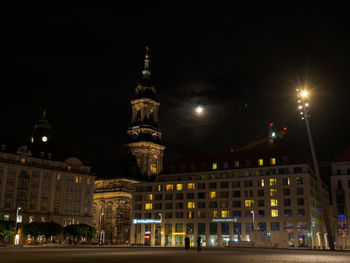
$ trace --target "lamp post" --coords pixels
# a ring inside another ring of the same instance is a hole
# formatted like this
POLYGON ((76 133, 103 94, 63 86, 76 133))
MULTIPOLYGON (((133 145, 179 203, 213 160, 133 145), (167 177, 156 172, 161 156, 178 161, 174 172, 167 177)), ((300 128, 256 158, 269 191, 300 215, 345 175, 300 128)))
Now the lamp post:
POLYGON ((104 233, 102 227, 102 217, 104 214, 102 211, 100 214, 100 227, 99 242, 100 246, 103 242, 104 237, 104 233))
POLYGON ((21 207, 18 207, 16 212, 16 216, 15 229, 15 245, 18 245, 19 243, 19 239, 18 228, 19 210, 21 210, 21 207))
POLYGON ((253 223, 253 227, 252 229, 254 232, 255 225, 254 227, 255 222, 255 219, 254 210, 251 210, 253 223))
POLYGON ((160 227, 161 225, 160 234, 160 245, 162 245, 162 232, 163 234, 162 229, 162 214, 160 213, 157 214, 160 216, 160 227))
POLYGON ((303 120, 305 120, 306 128, 311 151, 316 177, 318 192, 319 192, 322 206, 323 214, 325 222, 328 235, 328 242, 331 250, 335 250, 333 237, 329 220, 328 214, 327 203, 326 204, 324 193, 320 176, 318 164, 315 151, 310 127, 309 122, 309 118, 310 116, 308 112, 309 104, 308 100, 309 92, 306 88, 301 90, 297 89, 298 101, 299 106, 297 107, 300 111, 300 115, 303 120))

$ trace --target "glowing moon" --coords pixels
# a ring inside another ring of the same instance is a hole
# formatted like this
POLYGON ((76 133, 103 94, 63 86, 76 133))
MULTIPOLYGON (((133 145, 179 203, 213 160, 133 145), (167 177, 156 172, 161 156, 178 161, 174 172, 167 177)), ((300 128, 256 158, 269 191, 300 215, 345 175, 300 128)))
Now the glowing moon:
POLYGON ((198 105, 195 109, 195 112, 198 114, 202 114, 204 110, 203 107, 199 106, 198 105))

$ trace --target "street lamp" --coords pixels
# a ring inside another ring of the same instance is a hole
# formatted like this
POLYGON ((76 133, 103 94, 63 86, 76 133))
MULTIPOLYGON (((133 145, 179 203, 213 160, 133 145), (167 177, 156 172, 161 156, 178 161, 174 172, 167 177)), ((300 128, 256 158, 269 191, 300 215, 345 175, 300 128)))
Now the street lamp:
POLYGON ((319 192, 321 201, 324 218, 328 235, 328 242, 331 250, 335 250, 333 237, 328 216, 328 211, 321 180, 319 170, 318 164, 315 151, 310 127, 309 122, 309 118, 310 116, 308 112, 309 104, 308 100, 310 93, 307 89, 297 89, 298 101, 298 108, 300 112, 301 119, 305 120, 306 128, 311 151, 316 176, 318 192, 319 192))
POLYGON ((251 210, 253 222, 253 229, 251 230, 254 230, 255 218, 254 212, 255 211, 251 210))
POLYGON ((100 214, 100 229, 99 242, 100 246, 103 242, 104 236, 104 231, 102 229, 102 217, 104 214, 102 211, 100 214))
POLYGON ((19 210, 21 210, 21 207, 18 207, 16 212, 16 216, 15 229, 16 233, 15 231, 16 235, 15 233, 15 245, 19 245, 19 236, 17 226, 18 228, 19 216, 19 210))

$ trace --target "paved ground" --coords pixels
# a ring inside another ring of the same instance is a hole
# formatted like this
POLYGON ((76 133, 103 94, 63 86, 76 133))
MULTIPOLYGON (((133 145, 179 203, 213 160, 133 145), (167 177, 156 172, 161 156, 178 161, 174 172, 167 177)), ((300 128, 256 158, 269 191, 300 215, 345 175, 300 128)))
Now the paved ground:
POLYGON ((252 248, 233 248, 211 249, 203 249, 201 253, 194 250, 184 251, 184 249, 168 248, 0 248, 0 263, 7 263, 17 262, 26 263, 39 263, 43 262, 47 263, 62 262, 68 263, 71 262, 78 263, 82 262, 87 263, 93 262, 104 263, 116 262, 125 263, 136 263, 140 262, 145 263, 179 263, 196 262, 207 263, 211 262, 218 263, 223 262, 228 263, 241 262, 245 263, 266 262, 306 262, 310 263, 312 262, 323 263, 321 262, 335 263, 350 262, 350 252, 342 251, 337 251, 333 252, 327 251, 299 250, 256 249, 252 248))

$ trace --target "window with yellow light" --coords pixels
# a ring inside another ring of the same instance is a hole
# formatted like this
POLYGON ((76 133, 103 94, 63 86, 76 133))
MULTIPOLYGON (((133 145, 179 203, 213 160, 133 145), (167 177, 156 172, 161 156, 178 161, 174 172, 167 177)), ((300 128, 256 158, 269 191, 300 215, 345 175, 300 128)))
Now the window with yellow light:
POLYGON ((245 207, 253 207, 254 203, 254 200, 245 200, 245 207))
POLYGON ((190 209, 194 209, 195 207, 195 203, 193 202, 187 202, 187 208, 190 209))
POLYGON ((270 158, 270 164, 272 165, 276 165, 276 159, 273 157, 274 158, 270 158))
POLYGON ((209 198, 213 199, 216 198, 216 193, 214 190, 213 192, 209 192, 209 198))
POLYGON ((187 218, 191 219, 194 218, 194 212, 188 212, 187 214, 187 218))
POLYGON ((270 201, 270 205, 271 207, 275 207, 278 206, 278 200, 276 199, 271 199, 270 201))
POLYGON ((152 203, 145 203, 145 210, 152 210, 153 208, 152 203))
POLYGON ((151 164, 151 170, 154 175, 157 171, 157 165, 155 164, 151 164))
POLYGON ((262 187, 264 187, 265 184, 264 179, 261 179, 257 182, 259 182, 258 185, 262 187))
POLYGON ((212 165, 212 169, 215 170, 217 169, 217 163, 213 163, 212 165))
POLYGON ((195 183, 188 183, 187 185, 187 189, 190 190, 195 190, 195 183))
POLYGON ((148 201, 152 201, 153 199, 153 195, 151 194, 147 194, 146 199, 148 201))
POLYGON ((228 218, 229 216, 229 211, 225 210, 222 210, 221 213, 221 218, 228 218))
POLYGON ((277 183, 277 179, 275 178, 271 178, 270 181, 270 186, 275 186, 277 183))
POLYGON ((213 218, 217 218, 218 216, 218 211, 214 210, 213 212, 212 210, 212 216, 213 218))
POLYGON ((270 196, 276 196, 277 194, 277 189, 270 189, 270 196))
POLYGON ((183 184, 176 184, 176 190, 179 191, 183 190, 183 184))
POLYGON ((166 187, 167 192, 168 191, 172 191, 173 189, 173 184, 167 184, 166 187))
POLYGON ((272 209, 271 212, 271 217, 278 217, 278 210, 276 209, 272 209))
POLYGON ((263 159, 258 159, 258 164, 259 166, 263 166, 263 159))
POLYGON ((162 191, 162 186, 160 185, 157 186, 157 191, 162 191))

